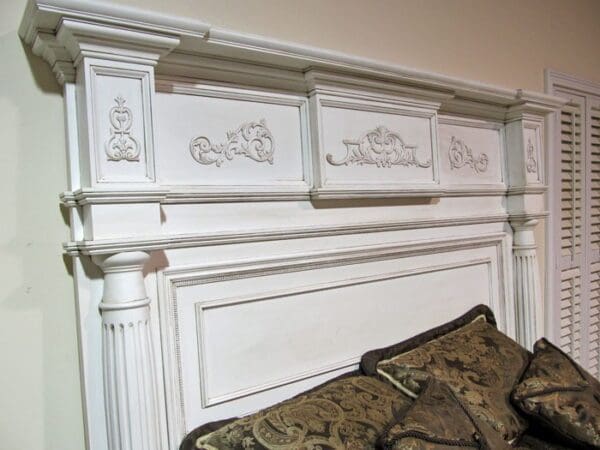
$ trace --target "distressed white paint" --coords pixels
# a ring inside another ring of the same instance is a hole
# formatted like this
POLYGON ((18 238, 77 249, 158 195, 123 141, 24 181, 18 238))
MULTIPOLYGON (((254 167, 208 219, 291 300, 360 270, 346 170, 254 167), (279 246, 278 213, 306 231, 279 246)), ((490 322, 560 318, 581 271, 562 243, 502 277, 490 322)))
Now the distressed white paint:
POLYGON ((532 227, 535 219, 544 216, 544 172, 543 117, 561 104, 561 100, 541 94, 497 88, 325 51, 231 32, 188 20, 76 0, 31 1, 20 30, 22 38, 51 64, 60 82, 65 83, 71 186, 61 197, 71 214, 72 236, 65 248, 74 258, 88 450, 176 448, 185 433, 204 421, 246 413, 290 396, 355 366, 362 351, 401 340, 457 316, 469 307, 482 302, 494 308, 502 329, 528 344, 536 333, 540 302, 532 227), (218 166, 194 154, 196 138, 205 138, 212 156, 227 154, 218 166), (453 136, 471 150, 471 159, 454 159, 453 168, 448 153, 453 136), (532 142, 538 170, 528 170, 528 148, 532 142), (251 143, 248 123, 263 133, 251 143), (89 254, 103 268, 103 275, 88 259, 89 254), (474 165, 484 153, 488 166, 474 165), (359 146, 355 159, 340 165, 359 146), (515 228, 514 247, 509 221, 515 228), (253 153, 265 145, 266 154, 253 153), (246 368, 248 377, 235 376, 246 368))

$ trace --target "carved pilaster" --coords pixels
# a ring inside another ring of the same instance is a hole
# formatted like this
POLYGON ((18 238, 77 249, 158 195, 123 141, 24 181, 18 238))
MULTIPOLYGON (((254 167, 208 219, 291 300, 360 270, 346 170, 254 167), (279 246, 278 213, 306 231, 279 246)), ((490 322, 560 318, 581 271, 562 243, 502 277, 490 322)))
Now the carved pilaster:
POLYGON ((146 252, 124 252, 108 256, 94 257, 94 261, 101 267, 104 273, 104 291, 100 308, 102 319, 104 390, 109 450, 161 450, 161 428, 158 403, 159 399, 150 325, 149 302, 144 286, 143 267, 149 256, 146 252))
POLYGON ((520 343, 530 350, 536 341, 543 333, 543 301, 541 293, 540 277, 536 251, 536 246, 534 232, 535 227, 538 223, 537 219, 511 220, 511 225, 514 229, 513 252, 514 274, 514 293, 517 315, 517 337, 520 343))

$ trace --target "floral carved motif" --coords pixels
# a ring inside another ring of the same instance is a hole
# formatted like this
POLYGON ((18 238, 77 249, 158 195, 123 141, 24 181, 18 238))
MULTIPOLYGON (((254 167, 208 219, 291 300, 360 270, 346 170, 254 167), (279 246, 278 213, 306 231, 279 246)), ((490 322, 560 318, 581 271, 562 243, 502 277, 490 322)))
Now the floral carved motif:
POLYGON ((483 153, 476 157, 473 156, 472 149, 465 145, 463 141, 452 135, 450 146, 448 153, 451 169, 458 169, 468 165, 477 173, 481 173, 487 171, 489 160, 487 154, 483 153))
POLYGON ((530 173, 536 173, 537 171, 537 163, 535 153, 535 148, 533 144, 529 138, 528 142, 527 151, 527 172, 530 173))
POLYGON ((110 139, 106 142, 105 151, 109 161, 139 161, 140 151, 140 143, 131 135, 131 131, 133 120, 133 115, 131 109, 125 106, 126 101, 121 95, 115 98, 116 105, 111 108, 109 112, 109 118, 111 127, 110 131, 111 135, 110 139))
POLYGON ((421 168, 425 168, 430 167, 432 163, 431 158, 424 162, 419 161, 416 154, 417 145, 407 145, 399 135, 383 126, 380 126, 375 129, 367 132, 359 140, 344 140, 347 152, 345 157, 341 160, 335 161, 332 154, 327 154, 326 159, 330 165, 338 166, 351 164, 362 165, 374 165, 380 168, 389 168, 396 165, 408 167, 413 166, 421 168))
POLYGON ((268 162, 273 165, 273 159, 275 147, 274 139, 264 119, 257 122, 249 122, 242 125, 236 130, 227 132, 227 141, 224 143, 212 144, 208 137, 202 136, 197 137, 192 140, 190 144, 190 151, 193 158, 199 163, 205 165, 215 164, 219 168, 225 160, 231 160, 237 155, 241 155, 251 159, 257 162, 268 162))

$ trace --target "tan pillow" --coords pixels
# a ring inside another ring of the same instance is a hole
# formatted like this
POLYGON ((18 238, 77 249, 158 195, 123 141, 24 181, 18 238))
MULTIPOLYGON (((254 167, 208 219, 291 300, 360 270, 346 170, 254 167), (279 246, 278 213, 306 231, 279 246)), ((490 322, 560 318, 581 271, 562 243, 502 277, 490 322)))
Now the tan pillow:
POLYGON ((526 350, 486 321, 485 316, 480 316, 461 327, 404 352, 377 363, 377 372, 383 377, 389 380, 404 393, 415 398, 419 395, 425 382, 430 375, 448 384, 459 399, 467 405, 474 415, 487 423, 507 442, 515 442, 527 427, 527 423, 514 409, 510 403, 510 393, 527 366, 529 354, 526 350))
POLYGON ((546 340, 542 339, 535 343, 533 358, 520 383, 515 387, 512 397, 515 404, 532 419, 549 428, 570 443, 592 449, 600 449, 600 383, 580 367, 566 354, 546 340))
POLYGON ((234 421, 217 430, 205 435, 197 437, 193 448, 203 450, 271 450, 292 449, 296 450, 335 449, 345 449, 362 450, 374 449, 377 438, 394 418, 403 413, 411 405, 411 400, 397 391, 394 387, 373 377, 353 376, 331 382, 320 388, 234 421))

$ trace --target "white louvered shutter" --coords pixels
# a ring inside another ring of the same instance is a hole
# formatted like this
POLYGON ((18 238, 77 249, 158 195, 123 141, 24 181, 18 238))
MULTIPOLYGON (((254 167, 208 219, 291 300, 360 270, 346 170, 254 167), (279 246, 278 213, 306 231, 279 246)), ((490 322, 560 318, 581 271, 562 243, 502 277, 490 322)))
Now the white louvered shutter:
POLYGON ((568 100, 554 123, 553 151, 550 159, 551 217, 552 241, 547 244, 552 258, 552 270, 548 280, 553 299, 549 309, 553 322, 549 324, 550 337, 593 375, 600 378, 600 85, 555 72, 548 72, 549 92, 568 100))
POLYGON ((583 198, 584 178, 582 140, 582 115, 585 99, 576 99, 580 102, 573 101, 561 110, 560 121, 560 175, 561 179, 560 200, 560 249, 560 346, 577 360, 581 359, 582 335, 582 294, 583 226, 584 205, 583 198))
POLYGON ((595 97, 588 97, 587 114, 588 170, 588 237, 589 247, 586 260, 589 270, 588 341, 588 370, 596 376, 600 376, 600 250, 600 99, 595 97))

